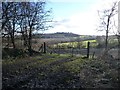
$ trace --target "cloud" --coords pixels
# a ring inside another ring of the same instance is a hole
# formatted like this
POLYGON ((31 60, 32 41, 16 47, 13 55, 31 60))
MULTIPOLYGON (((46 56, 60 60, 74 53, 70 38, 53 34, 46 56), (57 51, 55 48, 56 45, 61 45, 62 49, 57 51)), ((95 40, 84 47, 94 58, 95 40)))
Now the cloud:
POLYGON ((48 33, 59 32, 71 32, 84 35, 89 35, 87 34, 92 35, 97 33, 96 28, 96 23, 97 21, 96 16, 97 12, 93 10, 89 10, 88 12, 76 13, 74 15, 67 17, 69 18, 59 20, 58 22, 55 22, 54 26, 55 27, 47 31, 48 33))
POLYGON ((66 2, 64 3, 68 2, 66 3, 71 2, 69 3, 78 2, 82 2, 80 3, 84 2, 87 2, 96 1, 94 0, 89 1, 91 0, 87 1, 89 0, 47 0, 50 2, 66 2))
POLYGON ((80 12, 73 14, 75 15, 69 16, 66 18, 60 18, 56 20, 58 21, 54 23, 54 28, 50 29, 51 30, 46 31, 47 33, 62 32, 72 32, 77 34, 86 35, 105 35, 105 31, 101 32, 99 32, 96 30, 99 23, 99 19, 97 10, 103 10, 105 8, 110 8, 111 4, 109 4, 113 1, 109 2, 108 0, 98 0, 98 2, 91 7, 89 7, 89 11, 80 12), (105 5, 106 3, 106 7, 105 5), (101 2, 102 1, 104 2, 101 2))
POLYGON ((91 15, 90 12, 87 12, 83 13, 79 13, 69 17, 65 20, 64 18, 63 20, 56 22, 58 23, 53 24, 55 25, 54 28, 53 28, 46 32, 71 32, 84 35, 87 34, 88 34, 92 35, 96 33, 95 28, 96 30, 95 26, 96 18, 95 17, 95 13, 91 12, 91 15))
POLYGON ((63 25, 64 23, 69 22, 69 19, 63 19, 59 20, 55 20, 53 21, 53 25, 54 27, 59 25, 63 25))

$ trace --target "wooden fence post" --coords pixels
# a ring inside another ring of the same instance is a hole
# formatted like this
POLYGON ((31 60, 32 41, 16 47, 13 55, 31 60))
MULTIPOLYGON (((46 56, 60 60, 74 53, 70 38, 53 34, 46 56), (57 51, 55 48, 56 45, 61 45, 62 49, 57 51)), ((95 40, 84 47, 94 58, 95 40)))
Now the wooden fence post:
POLYGON ((90 46, 90 42, 88 40, 87 47, 87 58, 89 58, 89 54, 90 46))
POLYGON ((44 53, 46 53, 46 43, 44 41, 44 48, 43 46, 44 50, 44 53))
POLYGON ((43 52, 43 43, 38 50, 39 51, 43 52))

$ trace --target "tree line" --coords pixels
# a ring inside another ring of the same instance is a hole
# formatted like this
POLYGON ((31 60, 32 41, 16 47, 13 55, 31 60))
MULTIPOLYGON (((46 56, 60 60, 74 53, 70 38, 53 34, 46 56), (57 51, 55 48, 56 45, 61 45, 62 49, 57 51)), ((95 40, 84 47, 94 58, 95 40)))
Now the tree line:
POLYGON ((15 36, 17 35, 21 35, 22 40, 23 38, 24 44, 24 48, 25 46, 28 50, 30 55, 33 53, 31 53, 32 47, 32 37, 34 32, 42 31, 47 30, 50 26, 51 28, 50 22, 52 22, 51 13, 51 9, 47 10, 46 9, 46 3, 45 1, 42 1, 38 2, 2 2, 2 37, 5 38, 3 37, 7 38, 8 43, 10 39, 10 43, 11 42, 14 49, 16 48, 15 41, 15 36))

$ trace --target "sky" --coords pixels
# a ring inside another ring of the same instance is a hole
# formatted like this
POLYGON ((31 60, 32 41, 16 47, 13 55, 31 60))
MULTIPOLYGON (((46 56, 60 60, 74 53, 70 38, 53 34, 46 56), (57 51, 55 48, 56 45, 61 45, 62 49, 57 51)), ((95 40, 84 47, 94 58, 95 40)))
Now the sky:
POLYGON ((69 32, 81 35, 105 35, 105 31, 101 32, 97 30, 97 28, 99 24, 99 19, 97 10, 101 10, 105 8, 109 8, 114 0, 50 0, 48 1, 47 2, 47 6, 48 8, 52 8, 53 20, 54 21, 53 24, 54 27, 49 29, 50 30, 48 30, 43 33, 47 33, 64 32, 69 32))

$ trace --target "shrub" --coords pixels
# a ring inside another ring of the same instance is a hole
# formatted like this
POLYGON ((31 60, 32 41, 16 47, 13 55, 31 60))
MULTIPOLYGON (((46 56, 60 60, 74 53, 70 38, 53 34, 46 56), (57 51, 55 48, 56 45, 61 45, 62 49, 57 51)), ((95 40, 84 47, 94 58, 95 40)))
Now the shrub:
POLYGON ((3 48, 2 51, 2 58, 5 59, 3 58, 16 57, 24 57, 25 53, 22 49, 18 49, 8 48, 3 48))

